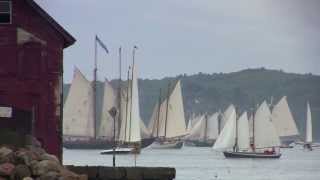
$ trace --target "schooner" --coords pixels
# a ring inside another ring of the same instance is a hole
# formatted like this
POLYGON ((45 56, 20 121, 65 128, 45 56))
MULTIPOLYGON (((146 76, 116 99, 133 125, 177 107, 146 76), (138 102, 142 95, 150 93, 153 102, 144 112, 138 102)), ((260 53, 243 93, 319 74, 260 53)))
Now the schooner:
POLYGON ((188 131, 189 135, 186 138, 188 142, 193 144, 194 145, 200 147, 212 147, 215 141, 218 136, 218 121, 219 113, 215 113, 210 116, 206 115, 202 115, 200 118, 189 132, 188 131))
POLYGON ((297 128, 296 123, 291 112, 287 101, 287 97, 285 96, 281 98, 281 100, 273 107, 272 114, 272 121, 274 124, 276 128, 277 132, 280 137, 281 143, 281 147, 293 147, 289 145, 297 140, 299 135, 298 129, 297 128))
POLYGON ((280 140, 278 135, 276 129, 271 121, 271 113, 268 106, 265 100, 259 107, 254 115, 253 119, 253 145, 250 145, 249 121, 248 120, 247 114, 245 111, 238 119, 234 109, 229 117, 222 131, 213 147, 214 150, 218 150, 223 151, 225 157, 230 158, 278 158, 282 155, 274 149, 280 146, 280 140))
POLYGON ((170 83, 169 83, 167 96, 162 102, 161 95, 161 90, 160 95, 159 101, 156 105, 153 112, 151 121, 150 122, 149 127, 152 127, 152 135, 156 138, 155 142, 150 146, 156 149, 177 148, 181 148, 183 145, 182 137, 183 137, 187 134, 186 127, 184 112, 182 95, 181 88, 181 84, 180 80, 178 80, 171 91, 170 83))

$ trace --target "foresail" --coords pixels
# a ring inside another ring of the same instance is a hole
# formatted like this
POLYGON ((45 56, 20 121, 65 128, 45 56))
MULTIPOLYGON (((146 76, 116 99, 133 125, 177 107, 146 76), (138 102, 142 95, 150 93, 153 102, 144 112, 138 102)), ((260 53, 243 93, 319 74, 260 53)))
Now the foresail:
POLYGON ((159 107, 159 103, 156 103, 156 105, 154 107, 151 117, 149 121, 148 127, 148 131, 150 132, 153 137, 157 137, 158 125, 158 115, 159 107))
POLYGON ((311 143, 313 141, 312 134, 312 119, 310 107, 309 101, 307 104, 307 113, 306 128, 306 143, 311 143))
POLYGON ((285 95, 274 107, 272 113, 272 120, 275 125, 277 132, 280 137, 284 136, 291 136, 298 135, 299 133, 296 124, 295 120, 294 120, 288 104, 287 102, 287 98, 285 95))
POLYGON ((219 113, 216 113, 212 114, 212 115, 208 117, 207 133, 208 139, 213 140, 217 139, 219 134, 218 133, 218 119, 219 113))
POLYGON ((236 132, 236 113, 235 108, 232 112, 231 110, 230 113, 226 122, 225 125, 222 130, 213 147, 214 150, 225 150, 233 148, 235 144, 236 132))
MULTIPOLYGON (((100 125, 98 133, 98 137, 103 138, 109 139, 109 140, 113 139, 114 135, 114 120, 112 116, 110 115, 109 110, 113 107, 117 108, 118 106, 117 92, 116 91, 107 80, 105 81, 104 90, 103 101, 101 114, 101 118, 100 125)), ((116 121, 115 125, 116 135, 117 137, 118 131, 118 116, 115 117, 116 121)), ((119 115, 119 113, 116 114, 119 115)), ((115 138, 118 139, 118 137, 115 138)))
POLYGON ((134 143, 135 142, 140 142, 141 140, 140 123, 141 119, 140 117, 139 100, 138 81, 137 76, 136 67, 133 67, 132 72, 133 70, 133 78, 131 82, 132 86, 132 90, 131 88, 127 88, 128 91, 129 89, 129 98, 125 98, 129 102, 125 103, 129 105, 125 108, 127 110, 125 114, 127 115, 123 118, 124 123, 121 128, 121 133, 120 140, 124 142, 134 143))
POLYGON ((223 128, 226 122, 229 118, 229 117, 233 112, 234 110, 235 112, 235 108, 233 104, 229 105, 228 107, 222 115, 221 128, 223 128))
POLYGON ((143 139, 148 138, 150 138, 151 134, 150 132, 146 127, 143 121, 141 119, 140 124, 141 132, 141 136, 143 139))
POLYGON ((189 133, 187 137, 187 139, 192 140, 200 140, 206 138, 204 137, 205 125, 205 115, 201 115, 203 116, 200 116, 200 120, 198 120, 191 130, 187 133, 189 133))
POLYGON ((254 127, 255 139, 255 147, 258 148, 266 148, 271 147, 280 146, 280 140, 275 127, 271 119, 271 113, 268 106, 266 102, 264 101, 257 110, 255 116, 254 121, 255 129, 254 127))
POLYGON ((94 137, 94 129, 93 94, 93 89, 90 82, 86 79, 82 73, 76 68, 74 71, 74 75, 69 92, 68 96, 64 105, 63 114, 64 121, 63 122, 63 134, 67 136, 93 137, 94 137))
POLYGON ((238 146, 240 150, 248 150, 250 147, 249 127, 249 123, 247 115, 247 112, 244 112, 241 116, 238 121, 238 146))
POLYGON ((180 79, 175 86, 172 92, 169 97, 168 111, 167 120, 166 133, 165 133, 167 138, 171 138, 176 137, 183 136, 187 134, 186 129, 186 125, 185 120, 183 103, 180 79))

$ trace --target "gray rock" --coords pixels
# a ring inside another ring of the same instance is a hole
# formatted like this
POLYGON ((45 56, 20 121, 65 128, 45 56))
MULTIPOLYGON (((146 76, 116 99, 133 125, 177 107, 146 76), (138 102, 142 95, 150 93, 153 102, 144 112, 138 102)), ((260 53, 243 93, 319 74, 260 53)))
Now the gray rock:
POLYGON ((61 172, 59 171, 63 168, 62 167, 60 164, 53 161, 45 160, 43 160, 39 162, 38 163, 34 162, 31 163, 32 173, 32 174, 36 176, 40 176, 45 174, 49 172, 61 172))
POLYGON ((10 149, 6 147, 1 147, 0 150, 0 157, 5 157, 12 153, 13 151, 10 149))
POLYGON ((59 180, 60 176, 58 172, 49 172, 40 176, 40 180, 59 180))
POLYGON ((45 153, 40 156, 41 160, 47 160, 54 161, 58 163, 60 163, 59 159, 55 156, 50 154, 45 153))
POLYGON ((11 179, 14 180, 20 180, 26 177, 30 177, 31 175, 31 173, 29 167, 25 165, 20 164, 16 166, 12 174, 11 175, 11 179))

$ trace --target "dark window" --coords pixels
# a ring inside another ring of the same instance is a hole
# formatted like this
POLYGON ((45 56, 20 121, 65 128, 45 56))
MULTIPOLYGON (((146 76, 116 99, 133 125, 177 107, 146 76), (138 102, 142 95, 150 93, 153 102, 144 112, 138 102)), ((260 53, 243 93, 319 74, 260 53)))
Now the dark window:
POLYGON ((0 24, 10 24, 11 22, 11 18, 12 6, 10 1, 0 1, 0 24))

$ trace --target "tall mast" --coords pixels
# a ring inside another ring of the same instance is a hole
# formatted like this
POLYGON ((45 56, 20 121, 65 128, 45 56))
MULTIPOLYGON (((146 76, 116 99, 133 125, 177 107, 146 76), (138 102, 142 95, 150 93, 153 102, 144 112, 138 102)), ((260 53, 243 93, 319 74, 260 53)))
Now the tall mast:
POLYGON ((206 113, 205 118, 205 130, 204 139, 206 142, 207 139, 207 135, 208 127, 207 123, 208 125, 208 117, 206 113))
POLYGON ((94 61, 94 74, 93 91, 93 96, 94 96, 93 100, 93 104, 94 120, 94 139, 96 139, 97 134, 96 130, 97 122, 97 115, 96 117, 97 111, 97 107, 96 109, 97 103, 96 105, 97 99, 97 94, 96 96, 97 86, 96 84, 97 80, 97 35, 96 37, 94 47, 95 48, 94 61))
POLYGON ((255 108, 253 108, 252 117, 253 131, 253 148, 252 146, 254 152, 255 150, 255 108))
POLYGON ((220 110, 219 109, 218 122, 218 135, 220 135, 221 129, 221 125, 222 115, 220 110))
POLYGON ((159 130, 160 126, 159 128, 160 122, 159 124, 160 118, 160 112, 161 108, 160 110, 161 102, 161 89, 160 87, 159 101, 158 106, 157 121, 157 127, 156 125, 157 129, 157 139, 159 136, 159 130))
POLYGON ((235 140, 234 151, 237 152, 238 150, 238 119, 237 115, 238 117, 237 109, 237 107, 235 111, 237 112, 235 112, 236 114, 236 136, 235 140))
POLYGON ((122 69, 122 61, 121 63, 122 59, 121 57, 122 53, 122 49, 120 46, 119 51, 119 77, 118 92, 118 105, 119 109, 118 118, 118 137, 120 133, 121 121, 121 115, 122 117, 121 111, 122 107, 121 106, 121 85, 122 81, 121 79, 122 71, 121 67, 122 69))
POLYGON ((169 81, 168 88, 167 97, 166 112, 165 127, 165 136, 166 138, 167 131, 167 127, 168 113, 169 100, 170 96, 170 83, 169 81))
POLYGON ((129 69, 127 75, 127 88, 126 103, 126 112, 125 127, 125 133, 124 137, 125 137, 124 139, 126 140, 127 127, 128 115, 128 111, 129 95, 130 81, 129 77, 130 79, 130 71, 131 67, 129 65, 129 69))

